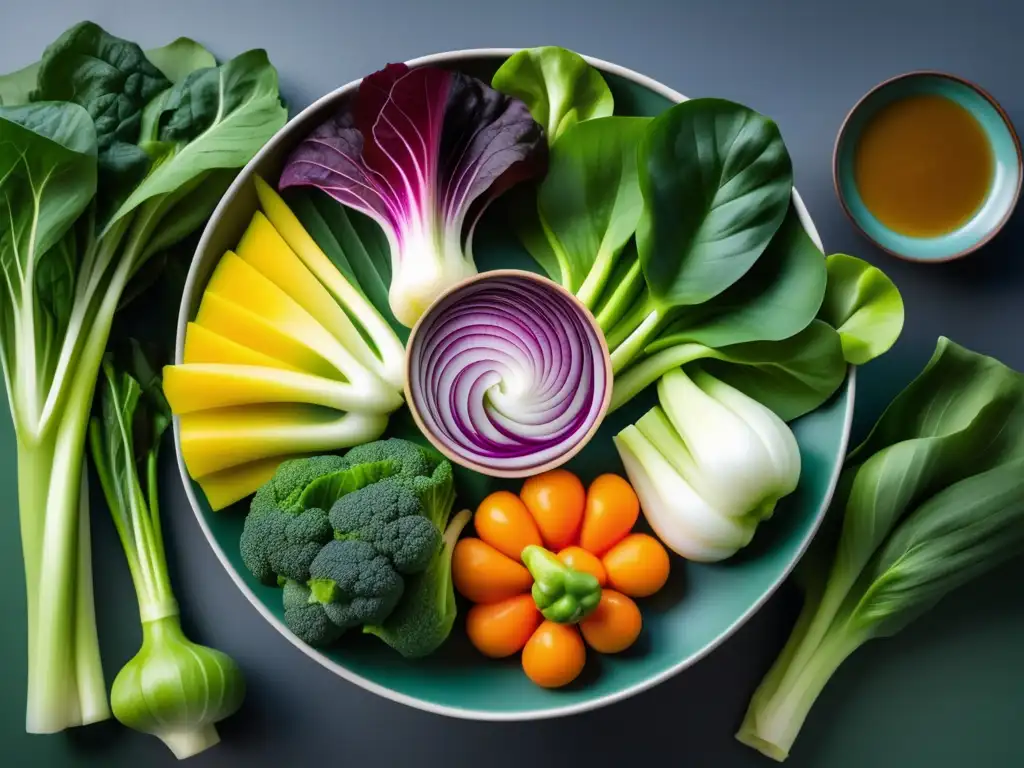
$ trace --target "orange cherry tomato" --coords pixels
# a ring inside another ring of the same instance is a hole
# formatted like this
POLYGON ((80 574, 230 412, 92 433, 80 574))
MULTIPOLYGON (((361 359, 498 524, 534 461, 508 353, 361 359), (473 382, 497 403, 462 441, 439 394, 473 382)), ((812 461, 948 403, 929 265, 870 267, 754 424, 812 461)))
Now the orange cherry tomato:
POLYGON ((535 522, 521 499, 509 491, 497 491, 486 497, 479 506, 474 517, 475 530, 481 539, 507 556, 518 562, 522 551, 528 545, 542 545, 541 535, 535 522))
POLYGON ((511 559, 487 543, 476 538, 463 538, 456 544, 452 557, 452 575, 455 588, 463 596, 475 603, 493 603, 529 591, 534 579, 523 565, 511 559))
POLYGON ((565 625, 545 620, 527 641, 522 654, 522 665, 526 674, 535 684, 547 688, 556 688, 569 684, 578 676, 584 667, 586 654, 585 647, 578 630, 573 625, 565 625))
POLYGON ((592 482, 586 495, 586 506, 580 536, 580 545, 585 549, 600 556, 627 535, 632 529, 638 518, 640 509, 637 495, 626 480, 616 474, 603 474, 592 482))
POLYGON ((608 579, 604 566, 598 557, 578 546, 571 546, 559 552, 557 557, 566 565, 578 571, 593 574, 598 580, 599 584, 603 587, 608 579))
POLYGON ((528 478, 520 489, 520 496, 536 522, 546 547, 551 550, 558 551, 576 542, 585 507, 586 493, 582 482, 572 473, 563 469, 556 469, 528 478))
POLYGON ((646 597, 658 591, 667 581, 670 568, 669 557, 665 548, 657 539, 642 533, 635 533, 629 535, 609 550, 602 559, 608 578, 608 583, 614 588, 627 595, 634 597, 646 597))
POLYGON ((639 608, 630 598, 616 591, 605 589, 602 593, 599 605, 593 612, 578 625, 587 644, 597 652, 608 654, 621 652, 631 646, 636 640, 642 630, 642 618, 639 608))
POLYGON ((531 595, 526 594, 515 596, 496 603, 474 605, 467 613, 466 630, 472 644, 484 655, 493 658, 501 658, 509 656, 522 649, 540 624, 542 617, 531 595))

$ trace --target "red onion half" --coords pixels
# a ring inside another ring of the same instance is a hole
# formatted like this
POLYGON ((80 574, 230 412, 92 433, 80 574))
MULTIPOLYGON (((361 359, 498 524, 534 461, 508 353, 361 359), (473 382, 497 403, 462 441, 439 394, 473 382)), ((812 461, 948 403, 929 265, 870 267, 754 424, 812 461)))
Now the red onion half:
POLYGON ((522 478, 563 464, 585 445, 600 424, 611 397, 612 373, 605 340, 589 312, 571 294, 553 282, 532 273, 500 269, 475 276, 453 287, 430 307, 413 330, 408 346, 407 399, 417 424, 434 446, 455 463, 492 476, 522 478))

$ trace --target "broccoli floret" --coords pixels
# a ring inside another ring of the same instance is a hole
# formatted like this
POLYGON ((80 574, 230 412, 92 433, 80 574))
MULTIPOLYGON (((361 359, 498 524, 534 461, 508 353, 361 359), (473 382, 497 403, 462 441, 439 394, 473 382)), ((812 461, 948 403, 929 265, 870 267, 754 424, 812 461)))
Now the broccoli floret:
POLYGON ((423 516, 423 507, 419 498, 409 486, 405 478, 391 477, 342 497, 331 508, 330 521, 338 540, 358 540, 370 543, 381 553, 387 556, 396 570, 403 575, 417 574, 425 569, 440 546, 441 534, 431 521, 423 516))
POLYGON ((326 511, 315 508, 292 514, 273 507, 260 509, 252 509, 246 518, 240 542, 240 548, 243 561, 256 578, 267 584, 276 584, 282 579, 292 579, 302 581, 309 579, 309 566, 322 548, 334 535, 326 511))
POLYGON ((416 658, 428 655, 437 649, 450 634, 456 614, 456 606, 451 574, 451 561, 456 542, 472 515, 467 509, 453 517, 443 536, 443 546, 423 573, 409 578, 403 599, 383 623, 366 625, 363 631, 377 636, 405 657, 416 658))
POLYGON ((300 502, 301 495, 312 481, 321 477, 348 469, 349 464, 342 456, 326 455, 284 461, 279 466, 271 480, 258 490, 252 504, 252 508, 271 506, 291 513, 300 512, 303 508, 300 502))
POLYGON ((350 466, 344 458, 336 456, 318 456, 284 461, 269 482, 256 493, 245 521, 240 542, 241 555, 246 567, 263 583, 272 585, 288 578, 303 582, 310 578, 309 566, 322 547, 334 536, 326 512, 337 498, 389 475, 399 469, 397 464, 388 462, 366 465, 350 466))
POLYGON ((405 480, 420 499, 423 509, 424 516, 431 520, 438 531, 445 531, 456 498, 454 486, 454 478, 452 466, 448 461, 444 460, 437 464, 429 475, 412 477, 405 480))
POLYGON ((405 582, 392 566, 390 560, 368 542, 350 540, 346 541, 333 541, 324 546, 310 566, 311 579, 308 584, 314 599, 321 603, 327 618, 342 630, 370 623, 381 623, 392 612, 402 595, 405 582))
POLYGON ((395 474, 405 477, 430 476, 440 461, 430 454, 425 448, 410 441, 398 438, 391 438, 367 443, 350 449, 344 456, 349 465, 355 465, 387 461, 394 462, 397 467, 395 474))
POLYGON ((338 641, 344 630, 331 622, 327 616, 323 607, 312 595, 311 589, 303 582, 288 580, 284 585, 283 592, 284 620, 287 627, 301 640, 312 646, 326 646, 338 641))

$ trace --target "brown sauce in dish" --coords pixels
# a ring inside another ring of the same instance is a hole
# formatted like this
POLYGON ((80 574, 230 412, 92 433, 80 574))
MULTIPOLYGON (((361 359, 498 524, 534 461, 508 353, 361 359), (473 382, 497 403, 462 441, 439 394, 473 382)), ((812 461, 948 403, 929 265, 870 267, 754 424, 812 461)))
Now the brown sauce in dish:
POLYGON ((900 99, 880 109, 864 127, 854 153, 855 182, 865 206, 887 228, 907 236, 932 237, 950 233, 966 223, 982 205, 989 191, 994 171, 993 152, 982 126, 964 107, 944 96, 925 94, 900 99))

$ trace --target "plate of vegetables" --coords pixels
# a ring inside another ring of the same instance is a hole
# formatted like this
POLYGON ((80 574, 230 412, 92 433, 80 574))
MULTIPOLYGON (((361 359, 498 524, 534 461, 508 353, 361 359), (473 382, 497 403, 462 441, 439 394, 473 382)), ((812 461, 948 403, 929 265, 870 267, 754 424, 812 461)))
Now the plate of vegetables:
POLYGON ((388 66, 327 95, 293 118, 238 175, 214 212, 193 260, 181 305, 175 360, 162 374, 182 477, 199 522, 221 561, 256 609, 299 648, 338 675, 399 702, 447 715, 498 721, 550 717, 596 708, 641 691, 689 666, 720 644, 761 606, 796 564, 823 518, 845 455, 853 404, 854 368, 890 348, 902 326, 902 302, 885 274, 850 255, 827 255, 793 183, 792 164, 776 123, 745 106, 719 99, 691 99, 632 71, 559 48, 451 52, 388 66))

